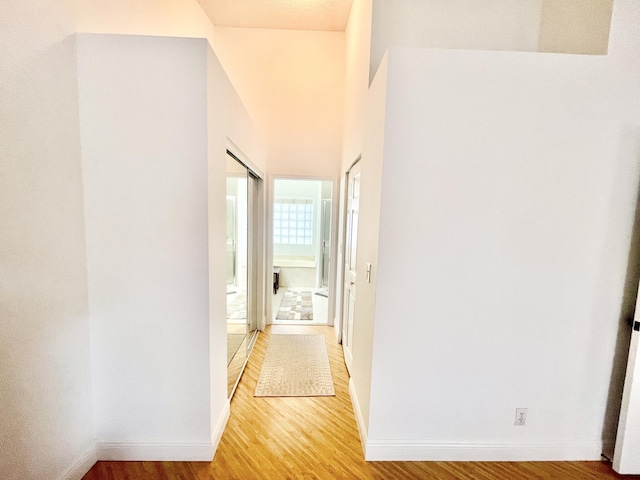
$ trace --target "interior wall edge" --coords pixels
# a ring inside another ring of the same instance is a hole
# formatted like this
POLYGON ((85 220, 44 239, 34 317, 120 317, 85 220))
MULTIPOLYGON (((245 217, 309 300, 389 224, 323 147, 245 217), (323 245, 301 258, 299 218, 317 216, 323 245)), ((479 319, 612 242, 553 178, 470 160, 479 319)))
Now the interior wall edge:
POLYGON ((220 415, 216 425, 214 427, 212 433, 212 447, 213 453, 211 459, 212 460, 216 452, 229 419, 230 415, 230 399, 228 399, 220 415))
POLYGON ((349 392, 352 404, 354 411, 356 422, 365 459, 367 459, 367 455, 368 435, 365 421, 363 415, 358 398, 357 393, 354 382, 352 376, 349 380, 349 392))
POLYGON ((66 472, 58 480, 81 480, 84 476, 93 466, 97 461, 96 445, 92 444, 90 448, 70 466, 66 472))

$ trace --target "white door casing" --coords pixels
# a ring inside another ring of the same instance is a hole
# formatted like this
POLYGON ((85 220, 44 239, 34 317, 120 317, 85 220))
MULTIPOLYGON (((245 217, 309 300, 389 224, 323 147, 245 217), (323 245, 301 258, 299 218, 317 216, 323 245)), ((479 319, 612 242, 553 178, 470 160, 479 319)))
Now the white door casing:
POLYGON ((342 322, 343 327, 342 340, 345 362, 350 375, 351 371, 353 358, 354 322, 356 291, 358 223, 360 192, 360 182, 361 178, 360 163, 358 162, 348 171, 347 206, 345 219, 346 225, 346 231, 344 256, 345 260, 344 271, 344 293, 343 298, 344 304, 342 322))
POLYGON ((620 474, 640 474, 640 355, 638 350, 640 346, 640 297, 638 297, 631 339, 619 421, 613 461, 613 469, 620 474))

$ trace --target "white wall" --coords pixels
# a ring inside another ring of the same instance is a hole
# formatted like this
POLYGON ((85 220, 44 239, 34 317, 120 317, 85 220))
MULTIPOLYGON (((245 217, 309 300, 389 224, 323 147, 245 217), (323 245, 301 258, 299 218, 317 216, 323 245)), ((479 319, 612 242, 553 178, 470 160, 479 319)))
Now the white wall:
POLYGON ((362 437, 365 441, 370 423, 370 414, 372 367, 374 336, 379 334, 374 329, 375 310, 378 278, 378 265, 380 226, 381 199, 383 178, 383 147, 385 140, 387 93, 387 57, 381 63, 367 96, 366 131, 361 162, 361 193, 359 207, 358 233, 356 294, 352 348, 353 358, 351 376, 356 398, 354 404, 359 422, 362 437), (372 264, 371 282, 367 282, 365 274, 367 261, 372 264))
POLYGON ((540 25, 542 0, 485 0, 481 2, 470 0, 373 0, 373 13, 370 76, 372 78, 385 51, 390 47, 407 46, 429 48, 528 51, 537 51, 540 25))
POLYGON ((365 120, 366 98, 369 82, 369 69, 371 44, 372 0, 353 0, 351 12, 345 31, 345 40, 346 62, 343 143, 342 172, 346 170, 358 157, 362 152, 365 127, 365 120))
POLYGON ((197 0, 115 0, 106 2, 99 0, 84 0, 76 2, 76 32, 151 35, 159 35, 183 37, 196 37, 207 38, 212 45, 214 41, 214 26, 200 5, 197 0))
POLYGON ((636 2, 620 1, 614 18, 609 57, 596 57, 497 52, 441 51, 407 48, 390 50, 384 146, 375 317, 375 330, 367 452, 367 459, 446 459, 469 460, 598 459, 606 438, 602 438, 618 330, 624 315, 622 303, 638 185, 640 150, 640 78, 636 70, 640 29, 636 2), (526 427, 514 427, 515 407, 529 408, 526 427))
POLYGON ((269 171, 273 174, 285 174, 291 176, 337 176, 341 160, 341 148, 344 89, 344 34, 340 32, 253 29, 216 26, 215 50, 230 79, 264 139, 269 171))
POLYGON ((225 179, 227 148, 233 148, 238 155, 249 152, 256 171, 264 166, 257 134, 210 47, 205 39, 83 34, 79 36, 79 87, 85 188, 92 359, 98 455, 99 459, 211 459, 228 418, 226 360, 225 179))
POLYGON ((371 36, 371 18, 372 0, 354 0, 345 32, 345 96, 343 116, 343 132, 341 172, 338 199, 338 228, 336 233, 338 241, 337 253, 335 259, 338 274, 336 284, 334 322, 337 339, 341 337, 342 304, 344 248, 344 231, 345 173, 353 163, 362 153, 364 141, 366 118, 366 101, 369 82, 369 60, 371 36))
POLYGON ((75 84, 75 59, 73 43, 68 36, 74 31, 73 4, 64 0, 23 2, 10 0, 0 3, 0 152, 0 383, 0 470, 5 480, 80 478, 94 461, 91 392, 82 183, 77 111, 78 99, 75 84))
MULTIPOLYGON (((207 123, 206 40, 116 35, 79 35, 78 40, 78 74, 84 181, 94 406, 99 458, 126 458, 128 445, 157 444, 156 450, 166 449, 169 458, 180 458, 182 450, 196 452, 192 456, 204 460, 210 454, 208 329, 209 325, 207 197, 207 123)), ((150 450, 132 458, 163 458, 160 452, 150 450)))

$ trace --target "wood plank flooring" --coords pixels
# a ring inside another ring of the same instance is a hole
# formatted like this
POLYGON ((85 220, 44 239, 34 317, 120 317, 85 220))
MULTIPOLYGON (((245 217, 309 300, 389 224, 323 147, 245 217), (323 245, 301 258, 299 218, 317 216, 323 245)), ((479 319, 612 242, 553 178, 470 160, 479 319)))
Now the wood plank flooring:
POLYGON ((348 376, 344 365, 341 348, 335 341, 333 328, 324 326, 277 326, 268 327, 259 337, 231 404, 231 416, 213 462, 98 462, 83 479, 88 480, 123 480, 146 479, 170 480, 275 479, 437 479, 448 480, 459 479, 498 480, 578 479, 582 480, 640 478, 618 475, 604 462, 403 462, 365 462, 348 391, 348 376), (327 345, 336 392, 336 397, 292 398, 254 398, 253 395, 270 333, 321 333, 326 335, 327 345))

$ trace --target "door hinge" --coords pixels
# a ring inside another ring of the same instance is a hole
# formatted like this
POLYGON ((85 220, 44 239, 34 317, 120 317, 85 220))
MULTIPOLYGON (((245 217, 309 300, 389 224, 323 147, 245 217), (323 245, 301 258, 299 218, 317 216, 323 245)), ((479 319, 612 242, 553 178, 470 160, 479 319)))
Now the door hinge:
POLYGON ((628 320, 627 318, 627 323, 631 326, 632 326, 634 331, 640 331, 640 322, 638 321, 634 321, 634 319, 629 318, 628 320))

